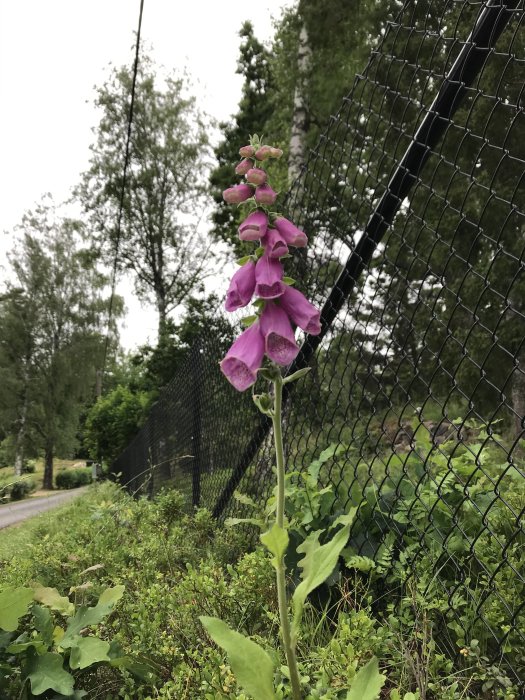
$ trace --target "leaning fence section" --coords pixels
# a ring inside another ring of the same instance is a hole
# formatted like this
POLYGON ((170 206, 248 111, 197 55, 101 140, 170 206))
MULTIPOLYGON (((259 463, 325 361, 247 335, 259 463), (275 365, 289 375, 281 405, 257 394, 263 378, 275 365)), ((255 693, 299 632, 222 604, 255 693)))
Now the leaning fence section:
MULTIPOLYGON (((370 567, 402 604, 431 608, 441 642, 455 653, 479 653, 514 682, 525 676, 525 221, 525 25, 523 3, 463 1, 406 3, 395 22, 389 23, 367 66, 324 133, 286 200, 290 218, 303 226, 311 241, 308 256, 297 258, 295 276, 301 288, 323 308, 323 335, 319 342, 306 338, 298 360, 313 367, 286 404, 285 435, 289 468, 307 474, 310 463, 322 454, 318 488, 331 487, 331 513, 360 506, 349 545, 361 567, 370 567)), ((273 482, 268 423, 255 412, 250 397, 237 394, 219 374, 218 363, 230 338, 203 337, 153 409, 147 424, 114 465, 131 488, 154 492, 165 482, 187 492, 193 505, 206 505, 219 519, 240 509, 232 495, 236 489, 263 503, 273 482)))

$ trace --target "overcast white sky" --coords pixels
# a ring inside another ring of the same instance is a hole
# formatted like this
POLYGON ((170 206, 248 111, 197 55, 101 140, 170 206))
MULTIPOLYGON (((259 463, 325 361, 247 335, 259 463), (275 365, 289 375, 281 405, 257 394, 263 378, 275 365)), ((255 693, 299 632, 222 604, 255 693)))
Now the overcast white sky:
MULTIPOLYGON (((93 139, 91 128, 97 125, 97 115, 92 105, 94 85, 101 84, 108 73, 108 63, 131 65, 134 36, 138 20, 139 0, 0 0, 0 92, 2 103, 0 114, 0 253, 2 260, 12 244, 11 232, 22 216, 47 191, 59 202, 66 199, 88 162, 89 146, 93 139)), ((141 37, 152 46, 156 61, 169 69, 188 69, 195 85, 199 105, 214 118, 225 121, 237 109, 243 79, 235 74, 239 43, 238 32, 243 21, 250 18, 260 41, 270 40, 272 33, 272 17, 279 17, 282 7, 293 5, 295 0, 226 0, 196 0, 186 3, 163 0, 145 0, 141 37)), ((156 316, 141 307, 129 296, 126 301, 130 312, 122 332, 122 343, 128 348, 155 338, 156 316)))

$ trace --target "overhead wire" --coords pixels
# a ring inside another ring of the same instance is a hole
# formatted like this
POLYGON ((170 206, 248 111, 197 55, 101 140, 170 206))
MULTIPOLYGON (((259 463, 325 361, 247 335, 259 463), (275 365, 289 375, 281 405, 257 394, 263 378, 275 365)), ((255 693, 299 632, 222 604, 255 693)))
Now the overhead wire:
POLYGON ((113 315, 120 245, 122 230, 122 224, 127 177, 130 160, 130 149, 135 98, 137 79, 140 56, 140 43, 143 13, 144 4, 144 0, 140 0, 140 4, 132 79, 131 91, 127 122, 127 130, 123 171, 116 230, 115 248, 112 268, 111 289, 108 312, 108 317, 103 359, 99 382, 96 393, 101 394, 106 367, 109 346, 110 328, 113 315))

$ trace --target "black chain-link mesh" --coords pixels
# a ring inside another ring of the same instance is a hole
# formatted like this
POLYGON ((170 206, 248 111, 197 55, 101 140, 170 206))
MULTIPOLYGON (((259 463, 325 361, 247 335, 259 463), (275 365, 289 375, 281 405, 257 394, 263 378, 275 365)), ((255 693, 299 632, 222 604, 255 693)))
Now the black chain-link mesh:
MULTIPOLYGON (((420 596, 434 613, 445 638, 466 646, 477 638, 489 663, 503 664, 513 681, 524 676, 525 650, 525 346, 525 115, 523 109, 525 78, 524 10, 521 2, 426 1, 406 4, 396 21, 387 25, 381 42, 322 137, 287 199, 288 216, 308 233, 311 243, 306 254, 295 257, 293 274, 299 285, 323 310, 323 337, 306 339, 295 366, 311 364, 313 370, 298 385, 286 407, 285 430, 288 465, 301 472, 330 445, 335 451, 320 470, 321 485, 334 487, 334 510, 361 504, 350 542, 356 554, 374 558, 386 582, 402 582, 401 595, 420 596)), ((236 488, 263 502, 273 485, 271 442, 268 421, 257 414, 248 395, 238 395, 221 375, 217 366, 229 343, 209 337, 202 340, 156 404, 145 427, 112 467, 132 489, 156 490, 166 481, 191 495, 193 503, 208 506, 220 518, 239 509, 231 496, 236 488)))

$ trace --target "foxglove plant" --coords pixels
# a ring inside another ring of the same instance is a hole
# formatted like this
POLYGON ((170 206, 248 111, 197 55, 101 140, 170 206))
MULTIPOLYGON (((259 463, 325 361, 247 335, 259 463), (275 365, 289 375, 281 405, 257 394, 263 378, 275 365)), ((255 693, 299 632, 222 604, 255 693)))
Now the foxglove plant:
MULTIPOLYGON (((230 187, 222 193, 226 202, 249 207, 249 213, 238 228, 241 241, 254 242, 257 248, 239 261, 240 268, 233 276, 226 296, 225 309, 231 312, 246 306, 254 297, 255 313, 243 320, 247 327, 235 341, 219 365, 227 380, 240 392, 254 386, 259 376, 273 383, 273 393, 253 394, 253 399, 261 412, 271 417, 275 449, 277 479, 274 518, 271 523, 258 522, 264 530, 260 540, 272 556, 272 564, 275 569, 282 644, 286 655, 292 700, 302 699, 301 681, 296 653, 302 615, 307 596, 330 576, 347 541, 355 510, 338 518, 332 527, 342 526, 326 544, 319 544, 320 532, 312 533, 297 550, 304 557, 299 563, 303 578, 292 595, 293 618, 289 618, 289 603, 286 586, 285 557, 289 541, 285 511, 285 469, 282 430, 283 386, 305 375, 309 367, 283 377, 280 367, 288 367, 299 353, 293 325, 308 333, 317 336, 321 331, 320 312, 301 292, 293 287, 294 281, 285 275, 282 260, 289 258, 289 247, 306 247, 307 236, 290 221, 270 209, 278 195, 269 184, 266 166, 283 154, 281 150, 261 143, 255 134, 247 145, 238 151, 243 159, 235 168, 236 174, 245 176, 247 182, 230 187), (265 356, 271 362, 263 367, 265 356)), ((230 663, 240 685, 257 700, 269 700, 276 697, 274 689, 274 663, 268 654, 253 641, 228 628, 226 624, 217 618, 201 617, 201 621, 214 641, 228 652, 230 663)), ((366 681, 379 676, 376 663, 363 669, 366 681)), ((359 695, 359 700, 370 700, 374 695, 359 695)))

